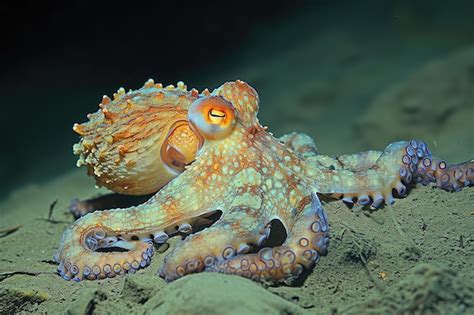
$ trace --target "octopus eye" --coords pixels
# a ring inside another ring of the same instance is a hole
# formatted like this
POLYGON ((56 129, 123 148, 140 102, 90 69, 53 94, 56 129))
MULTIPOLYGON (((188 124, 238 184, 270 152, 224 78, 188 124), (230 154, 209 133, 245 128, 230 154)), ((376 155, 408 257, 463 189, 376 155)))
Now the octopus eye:
POLYGON ((236 122, 235 109, 231 103, 218 96, 213 96, 209 97, 206 97, 196 100, 191 106, 188 112, 188 119, 192 127, 197 133, 201 134, 204 138, 212 140, 221 139, 229 135, 235 127, 236 122))

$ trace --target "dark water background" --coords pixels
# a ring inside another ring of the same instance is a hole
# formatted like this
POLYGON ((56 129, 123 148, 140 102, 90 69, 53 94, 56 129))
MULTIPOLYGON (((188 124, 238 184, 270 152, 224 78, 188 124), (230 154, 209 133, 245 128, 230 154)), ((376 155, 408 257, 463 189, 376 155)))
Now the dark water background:
POLYGON ((196 1, 191 4, 175 1, 109 1, 5 1, 0 4, 2 37, 0 83, 1 100, 0 128, 2 138, 0 172, 1 183, 0 200, 6 198, 15 187, 46 180, 75 167, 71 146, 78 139, 71 129, 74 122, 83 122, 87 113, 95 111, 103 93, 110 95, 119 87, 138 88, 150 77, 167 85, 183 80, 191 87, 212 89, 227 80, 242 79, 252 84, 259 92, 262 102, 260 119, 278 135, 294 130, 304 131, 316 138, 319 148, 331 154, 368 149, 354 132, 353 124, 363 117, 366 109, 380 90, 401 79, 423 63, 474 43, 474 1, 263 1, 259 2, 233 1, 196 1))

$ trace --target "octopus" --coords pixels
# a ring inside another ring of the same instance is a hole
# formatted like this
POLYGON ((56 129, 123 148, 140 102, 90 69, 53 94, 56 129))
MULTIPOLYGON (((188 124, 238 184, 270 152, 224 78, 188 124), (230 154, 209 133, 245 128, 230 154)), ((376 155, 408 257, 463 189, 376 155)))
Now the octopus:
POLYGON ((97 112, 88 115, 89 122, 74 125, 73 130, 81 136, 73 151, 79 156, 78 166, 85 165, 99 186, 104 186, 118 194, 84 201, 74 201, 70 207, 78 218, 64 233, 54 259, 59 264, 58 273, 63 279, 76 281, 101 279, 132 273, 148 266, 155 252, 167 250, 169 237, 181 236, 181 240, 166 256, 158 274, 168 283, 186 275, 206 271, 238 275, 272 285, 283 283, 290 284, 312 269, 329 250, 329 222, 320 200, 341 200, 347 204, 378 208, 394 203, 394 197, 404 197, 415 183, 432 184, 443 190, 456 192, 474 183, 474 160, 454 165, 433 156, 424 142, 414 140, 391 143, 382 151, 371 151, 335 157, 319 154, 313 141, 307 134, 293 133, 277 139, 258 121, 259 98, 257 92, 244 81, 227 82, 213 91, 188 90, 183 82, 165 87, 149 79, 141 89, 126 92, 122 87, 112 98, 104 96, 97 112))

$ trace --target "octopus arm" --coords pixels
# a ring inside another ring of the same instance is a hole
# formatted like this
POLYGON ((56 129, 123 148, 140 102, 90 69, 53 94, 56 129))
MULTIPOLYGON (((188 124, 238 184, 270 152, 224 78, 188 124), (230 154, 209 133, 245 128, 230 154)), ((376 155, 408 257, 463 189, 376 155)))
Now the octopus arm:
POLYGON ((77 219, 87 214, 98 210, 102 210, 118 208, 127 208, 144 203, 145 202, 150 199, 153 195, 136 196, 130 195, 125 195, 113 193, 85 200, 73 199, 69 207, 69 212, 77 219))
POLYGON ((412 140, 393 143, 387 146, 383 152, 377 151, 371 151, 350 155, 346 155, 334 158, 323 156, 312 156, 307 159, 309 176, 315 179, 315 187, 319 193, 328 194, 335 198, 341 199, 347 203, 352 203, 356 202, 361 205, 369 205, 374 208, 378 208, 385 203, 390 204, 394 203, 393 192, 400 197, 406 196, 408 186, 414 183, 421 183, 425 185, 433 182, 438 188, 448 191, 459 191, 464 187, 471 186, 474 182, 474 161, 465 162, 455 165, 450 165, 446 161, 433 157, 425 142, 412 140))
POLYGON ((208 213, 207 209, 218 209, 213 201, 202 197, 194 185, 189 185, 196 176, 195 171, 189 170, 168 184, 147 202, 141 205, 128 208, 97 211, 87 214, 79 219, 65 231, 54 259, 60 264, 58 271, 65 280, 99 279, 132 272, 145 267, 149 264, 154 251, 153 243, 164 244, 171 235, 180 233, 185 234, 190 232, 194 223, 202 221, 208 213))
POLYGON ((269 234, 269 229, 266 225, 267 220, 264 211, 247 206, 237 206, 225 212, 215 224, 208 228, 188 236, 184 241, 179 243, 165 259, 164 263, 160 271, 160 275, 168 282, 172 281, 187 274, 201 272, 210 268, 218 262, 231 258, 237 255, 243 255, 253 248, 259 247, 269 234))
POLYGON ((317 154, 318 150, 314 141, 310 136, 304 133, 292 132, 292 133, 284 135, 278 139, 287 147, 292 150, 296 153, 304 157, 314 156, 317 154))
POLYGON ((319 260, 321 255, 326 255, 329 242, 329 227, 326 215, 316 194, 312 193, 310 198, 305 198, 307 203, 303 210, 289 227, 288 236, 283 244, 272 248, 268 247, 260 249, 257 253, 250 253, 219 261, 205 270, 238 275, 250 278, 256 281, 260 281, 271 285, 283 282, 290 284, 301 275, 304 270, 312 268, 319 260))

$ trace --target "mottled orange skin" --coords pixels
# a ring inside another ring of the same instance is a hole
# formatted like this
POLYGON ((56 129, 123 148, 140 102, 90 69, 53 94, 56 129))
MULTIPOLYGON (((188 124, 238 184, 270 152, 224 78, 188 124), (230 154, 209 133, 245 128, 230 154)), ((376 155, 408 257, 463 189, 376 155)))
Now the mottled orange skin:
POLYGON ((206 271, 230 273, 269 283, 290 282, 305 270, 312 268, 327 251, 329 226, 317 194, 324 194, 350 202, 376 207, 393 202, 392 189, 404 196, 407 185, 416 179, 423 183, 435 182, 441 189, 456 190, 474 183, 474 161, 450 167, 446 162, 433 158, 423 142, 412 141, 391 143, 383 152, 373 151, 337 157, 318 155, 313 140, 304 134, 291 134, 276 140, 258 121, 259 98, 255 90, 243 81, 225 83, 210 94, 171 87, 165 92, 161 87, 150 89, 147 85, 142 89, 119 95, 86 123, 74 129, 84 137, 76 147, 81 164, 86 164, 97 180, 115 191, 140 194, 159 190, 147 203, 125 209, 114 209, 89 213, 78 220, 65 231, 55 258, 60 264, 58 271, 66 280, 99 279, 135 271, 148 265, 154 250, 154 243, 162 246, 171 235, 188 235, 166 257, 159 273, 167 282, 191 273, 206 271), (287 231, 287 238, 281 245, 270 248, 263 247, 269 236, 272 220, 279 220, 287 231), (162 175, 169 167, 169 160, 190 163, 174 173, 162 175), (221 217, 209 227, 192 234, 193 228, 209 225, 217 212, 221 217), (187 109, 186 123, 179 124, 183 129, 172 127, 182 120, 187 109), (130 107, 130 100, 142 105, 130 107), (134 94, 143 97, 134 100, 134 94))
POLYGON ((142 89, 125 93, 123 89, 119 90, 114 96, 114 100, 104 97, 98 112, 88 115, 89 121, 82 124, 75 124, 73 129, 82 137, 80 142, 74 146, 74 153, 79 155, 78 166, 84 165, 88 167, 89 174, 95 177, 98 185, 106 187, 117 193, 133 195, 143 195, 154 193, 184 170, 184 164, 188 164, 193 161, 200 144, 200 140, 187 124, 187 114, 190 104, 199 97, 199 93, 195 90, 188 92, 184 84, 180 83, 177 88, 171 87, 164 88, 159 84, 148 81, 142 89), (167 154, 163 144, 166 140, 185 156, 179 158, 175 150, 170 154, 181 160, 178 166, 170 164, 174 157, 167 154), (168 162, 163 164, 163 158, 168 162))

